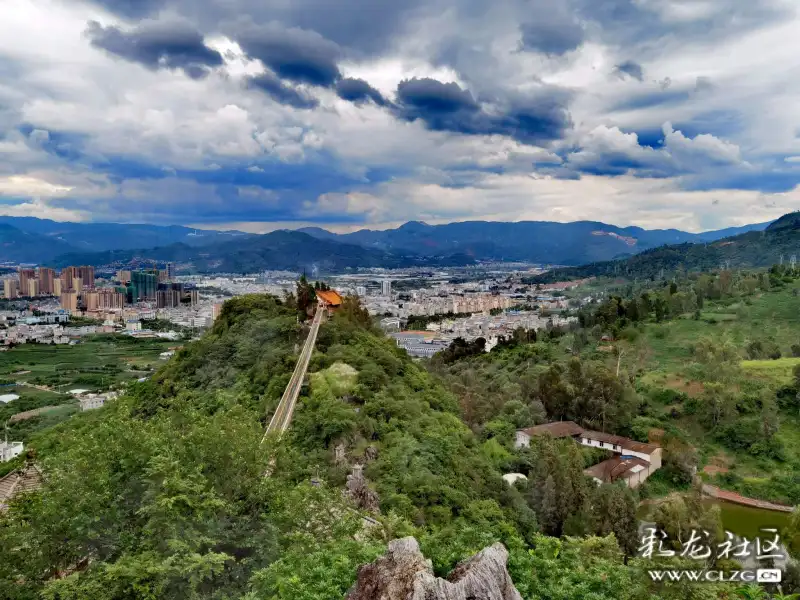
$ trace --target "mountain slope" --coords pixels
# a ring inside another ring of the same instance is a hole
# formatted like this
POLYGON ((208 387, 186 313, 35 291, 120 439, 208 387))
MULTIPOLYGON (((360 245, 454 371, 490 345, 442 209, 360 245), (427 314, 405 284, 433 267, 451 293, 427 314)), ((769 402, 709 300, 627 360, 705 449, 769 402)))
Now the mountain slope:
POLYGON ((149 248, 180 243, 192 246, 202 246, 252 235, 236 231, 217 231, 197 230, 181 226, 164 226, 139 224, 59 222, 31 217, 18 217, 0 216, 0 224, 10 225, 22 231, 42 236, 52 241, 62 241, 79 250, 90 252, 125 249, 149 248))
POLYGON ((379 267, 394 268, 434 264, 469 264, 471 259, 459 255, 436 260, 414 256, 410 253, 396 254, 373 248, 367 248, 350 243, 319 239, 302 232, 281 230, 262 235, 249 236, 238 240, 212 244, 199 248, 178 244, 144 250, 117 250, 98 253, 69 253, 58 258, 58 266, 73 264, 107 265, 112 264, 121 265, 137 259, 191 263, 193 270, 200 272, 250 272, 268 269, 327 272, 360 267, 379 267))
POLYGON ((301 230, 320 239, 334 239, 395 252, 414 252, 424 256, 444 255, 460 252, 478 259, 522 261, 575 265, 627 256, 664 244, 711 241, 743 231, 764 229, 769 223, 749 225, 744 227, 694 234, 672 229, 666 230, 646 230, 639 227, 618 227, 600 222, 584 221, 565 223, 539 221, 508 222, 467 221, 440 225, 430 225, 420 222, 409 222, 396 229, 382 231, 362 230, 348 234, 337 235, 319 228, 308 228, 301 230))
POLYGON ((676 270, 698 271, 718 268, 723 265, 733 268, 744 267, 764 267, 780 262, 782 255, 786 262, 794 255, 800 254, 800 212, 786 214, 761 231, 751 231, 709 243, 669 245, 651 249, 626 259, 598 262, 576 267, 555 269, 536 277, 532 281, 542 283, 595 276, 624 276, 634 278, 652 278, 661 276, 662 271, 666 274, 676 270))
POLYGON ((49 239, 37 234, 24 231, 0 222, 0 262, 37 262, 50 260, 59 255, 74 250, 72 246, 64 241, 56 239, 49 239))

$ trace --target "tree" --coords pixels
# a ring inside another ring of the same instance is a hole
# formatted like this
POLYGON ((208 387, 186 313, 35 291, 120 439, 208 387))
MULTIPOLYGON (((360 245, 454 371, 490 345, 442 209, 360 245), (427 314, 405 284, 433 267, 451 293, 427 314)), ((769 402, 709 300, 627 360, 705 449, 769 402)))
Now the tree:
POLYGON ((597 487, 593 495, 592 504, 594 519, 594 534, 600 536, 606 536, 612 533, 616 536, 620 546, 626 556, 633 556, 639 546, 638 527, 638 520, 636 515, 637 501, 633 491, 622 483, 604 484, 597 487))
POLYGON ((537 512, 542 529, 551 535, 560 535, 561 523, 559 518, 560 508, 558 494, 556 487, 554 476, 551 474, 546 477, 542 493, 541 506, 537 512))
POLYGON ((709 428, 715 428, 732 420, 737 413, 736 408, 736 399, 723 384, 715 383, 707 383, 703 394, 704 408, 703 418, 709 428))
POLYGON ((664 452, 664 456, 662 468, 664 475, 675 484, 683 486, 689 485, 692 481, 697 469, 698 458, 695 450, 691 445, 680 439, 674 436, 670 436, 665 439, 663 444, 664 452))
POLYGON ((314 287, 309 284, 306 278, 305 274, 303 274, 296 284, 297 308, 300 313, 302 319, 305 319, 309 310, 316 299, 314 287))

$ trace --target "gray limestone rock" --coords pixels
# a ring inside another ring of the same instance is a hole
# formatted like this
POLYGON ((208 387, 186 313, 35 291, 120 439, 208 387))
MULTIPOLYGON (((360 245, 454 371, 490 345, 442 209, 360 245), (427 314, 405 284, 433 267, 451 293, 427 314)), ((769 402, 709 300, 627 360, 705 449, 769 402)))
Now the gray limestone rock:
POLYGON ((457 565, 446 580, 434 576, 431 562, 422 555, 417 542, 412 536, 390 542, 385 555, 360 568, 357 581, 347 595, 345 600, 522 600, 511 579, 506 568, 508 553, 502 544, 496 543, 457 565))

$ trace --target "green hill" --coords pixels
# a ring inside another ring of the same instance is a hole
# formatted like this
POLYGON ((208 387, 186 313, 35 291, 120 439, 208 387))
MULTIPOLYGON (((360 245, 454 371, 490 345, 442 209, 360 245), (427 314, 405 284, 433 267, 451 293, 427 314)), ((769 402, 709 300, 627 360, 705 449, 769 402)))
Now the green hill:
POLYGON ((58 267, 74 264, 109 265, 123 266, 137 259, 189 263, 196 272, 252 272, 267 269, 280 269, 300 271, 317 269, 322 272, 340 271, 348 268, 371 267, 397 268, 419 265, 458 265, 474 263, 471 257, 455 255, 445 257, 425 258, 419 257, 410 252, 398 253, 325 239, 320 239, 298 231, 281 230, 262 235, 256 235, 226 242, 210 244, 200 248, 180 243, 157 248, 133 250, 114 250, 97 253, 70 253, 59 257, 57 261, 58 267))
POLYGON ((646 279, 655 278, 680 270, 687 271, 707 271, 724 267, 735 268, 764 267, 780 262, 782 256, 784 261, 789 261, 792 255, 800 255, 800 211, 785 215, 771 224, 763 231, 754 231, 704 244, 683 244, 662 246, 625 259, 592 263, 577 267, 555 269, 531 279, 535 283, 544 283, 597 276, 604 276, 646 279))
POLYGON ((35 263, 50 260, 73 249, 71 245, 64 241, 24 231, 10 225, 0 223, 0 261, 19 262, 28 262, 35 263))

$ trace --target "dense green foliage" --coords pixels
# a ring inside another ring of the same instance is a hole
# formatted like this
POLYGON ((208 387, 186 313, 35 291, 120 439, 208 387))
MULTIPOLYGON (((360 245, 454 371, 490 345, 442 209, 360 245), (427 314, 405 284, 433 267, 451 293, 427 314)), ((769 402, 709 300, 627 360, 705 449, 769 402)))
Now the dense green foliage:
POLYGON ((788 261, 790 256, 796 254, 800 238, 800 213, 790 213, 770 225, 763 231, 753 231, 709 243, 686 243, 657 247, 627 258, 553 270, 530 279, 534 284, 602 276, 648 279, 655 279, 681 271, 710 271, 725 265, 730 268, 765 267, 779 262, 782 256, 788 261))
MULTIPOLYGON (((341 597, 355 579, 357 566, 373 559, 391 538, 414 534, 439 575, 490 543, 501 541, 510 549, 509 570, 526 600, 722 598, 730 586, 657 586, 648 579, 643 561, 629 559, 636 549, 636 495, 621 485, 593 486, 582 471, 602 457, 595 451, 543 437, 522 453, 513 450, 513 430, 559 415, 605 430, 646 436, 650 422, 635 384, 588 351, 579 357, 563 351, 575 334, 546 336, 534 343, 522 338, 493 352, 467 355, 434 364, 432 374, 372 328, 370 317, 352 297, 321 327, 305 388, 289 431, 279 440, 261 437, 290 377, 307 326, 298 320, 298 297, 247 296, 228 301, 210 331, 182 349, 147 381, 133 384, 119 400, 32 436, 29 444, 46 476, 42 491, 20 498, 0 519, 0 597, 13 600, 241 599, 327 600, 341 597), (361 518, 366 507, 340 493, 352 464, 363 464, 368 485, 379 501, 378 525, 364 529, 361 518), (509 471, 527 473, 529 481, 510 486, 500 476, 509 471)), ((673 476, 680 479, 688 448, 675 444, 673 476)), ((713 524, 714 514, 686 512, 691 523, 713 524)))

